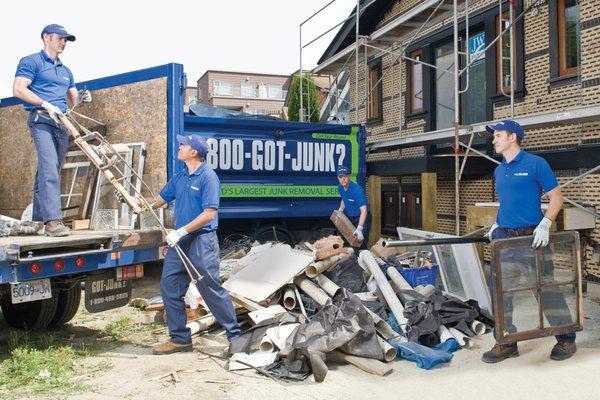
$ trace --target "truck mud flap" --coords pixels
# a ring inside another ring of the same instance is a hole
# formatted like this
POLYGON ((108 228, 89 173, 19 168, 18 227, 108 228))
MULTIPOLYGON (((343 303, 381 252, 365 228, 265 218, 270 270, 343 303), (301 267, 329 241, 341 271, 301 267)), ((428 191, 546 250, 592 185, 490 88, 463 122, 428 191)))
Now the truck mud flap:
POLYGON ((131 299, 132 293, 132 286, 131 281, 117 281, 114 269, 101 274, 89 276, 85 282, 85 309, 91 313, 99 312, 127 305, 131 299))

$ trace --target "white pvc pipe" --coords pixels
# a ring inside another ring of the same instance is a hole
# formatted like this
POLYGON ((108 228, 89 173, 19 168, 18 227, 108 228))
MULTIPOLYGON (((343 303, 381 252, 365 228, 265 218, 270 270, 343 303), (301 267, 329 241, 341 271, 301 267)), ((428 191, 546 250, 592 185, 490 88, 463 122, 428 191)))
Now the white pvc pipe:
POLYGON ((360 257, 365 263, 371 273, 374 277, 378 287, 387 302, 390 309, 396 318, 400 326, 406 326, 407 320, 403 314, 403 307, 373 256, 367 249, 360 252, 360 257))
POLYGON ((455 338, 449 330, 444 325, 440 325, 436 333, 441 343, 445 343, 448 339, 455 339, 455 338))
POLYGON ((296 297, 294 291, 294 289, 288 285, 285 289, 283 293, 283 305, 285 309, 290 310, 294 309, 296 305, 296 297))
POLYGON ((451 327, 452 328, 448 328, 449 331, 452 335, 458 342, 460 347, 463 348, 470 348, 472 347, 472 343, 471 338, 456 329, 451 327))
POLYGON ((197 321, 190 322, 186 324, 186 327, 190 329, 192 335, 196 334, 200 331, 208 328, 213 325, 217 323, 216 318, 212 315, 208 315, 206 316, 201 318, 197 321))
POLYGON ((397 350, 386 341, 380 337, 378 335, 377 338, 382 349, 383 353, 383 358, 385 362, 390 362, 394 360, 396 358, 397 354, 397 350))
POLYGON ((340 287, 332 281, 323 275, 319 274, 314 278, 317 283, 327 294, 328 295, 332 297, 340 290, 340 287))
MULTIPOLYGON (((346 253, 342 253, 337 255, 314 263, 309 265, 306 270, 306 275, 310 278, 314 278, 319 274, 325 271, 331 267, 336 263, 348 255, 346 253)), ((348 254, 353 254, 353 249, 349 248, 348 254)))
POLYGON ((412 287, 405 279, 396 268, 392 267, 388 267, 386 272, 398 290, 410 290, 414 289, 412 287))
POLYGON ((470 326, 472 331, 478 336, 485 334, 486 330, 486 325, 479 321, 475 320, 471 322, 470 326))
POLYGON ((273 351, 274 349, 274 345, 270 338, 266 335, 261 339, 260 343, 259 348, 261 352, 269 353, 273 351))
POLYGON ((315 284, 307 278, 303 276, 299 276, 295 278, 294 282, 298 287, 301 290, 314 300, 320 305, 323 306, 331 301, 330 297, 320 288, 315 284))

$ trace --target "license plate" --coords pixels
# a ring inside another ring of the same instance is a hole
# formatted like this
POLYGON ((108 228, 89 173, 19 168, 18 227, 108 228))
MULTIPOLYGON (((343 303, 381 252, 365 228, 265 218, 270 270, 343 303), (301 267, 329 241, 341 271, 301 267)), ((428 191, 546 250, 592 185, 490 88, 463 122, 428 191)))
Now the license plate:
POLYGON ((43 279, 23 282, 16 284, 11 284, 11 300, 13 304, 28 302, 51 298, 52 294, 50 279, 47 278, 43 279))

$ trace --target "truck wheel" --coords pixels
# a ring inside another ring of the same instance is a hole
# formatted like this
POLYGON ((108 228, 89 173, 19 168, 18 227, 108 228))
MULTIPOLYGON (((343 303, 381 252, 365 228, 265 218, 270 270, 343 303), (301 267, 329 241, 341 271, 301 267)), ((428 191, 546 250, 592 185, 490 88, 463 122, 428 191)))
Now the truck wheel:
POLYGON ((48 299, 16 304, 12 304, 9 296, 4 296, 1 305, 2 313, 9 326, 23 330, 45 330, 55 315, 58 303, 58 296, 54 296, 48 299))
POLYGON ((264 226, 257 229, 254 235, 254 240, 261 242, 273 241, 280 242, 288 244, 292 247, 294 247, 296 243, 294 236, 290 231, 283 227, 279 226, 264 226))
POLYGON ((80 304, 82 290, 78 281, 73 287, 58 291, 58 302, 56 311, 54 316, 48 325, 49 329, 59 328, 70 321, 76 314, 80 304))

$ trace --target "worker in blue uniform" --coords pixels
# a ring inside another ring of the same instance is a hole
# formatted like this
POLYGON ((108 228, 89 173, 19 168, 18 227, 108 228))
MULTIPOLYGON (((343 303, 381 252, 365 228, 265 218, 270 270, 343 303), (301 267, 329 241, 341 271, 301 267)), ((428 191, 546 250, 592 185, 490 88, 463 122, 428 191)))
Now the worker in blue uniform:
MULTIPOLYGON (((486 235, 490 240, 533 235, 532 248, 542 247, 542 278, 545 283, 554 282, 554 268, 551 249, 547 246, 549 242, 549 230, 563 204, 563 197, 555 175, 546 161, 541 157, 529 153, 521 149, 521 144, 525 134, 523 128, 515 121, 505 120, 485 128, 492 134, 495 151, 503 156, 502 163, 497 166, 494 173, 496 191, 499 196, 499 208, 496 221, 486 235), (546 193, 550 201, 544 216, 541 210, 541 193, 546 193)), ((523 286, 523 279, 531 286, 536 286, 534 252, 516 249, 511 253, 505 252, 501 260, 503 291, 523 286)), ((543 289, 541 297, 545 315, 552 326, 573 324, 571 314, 562 293, 557 287, 543 289)), ((575 333, 556 335, 557 343, 553 348, 550 357, 554 360, 565 360, 576 352, 575 333)), ((483 355, 483 362, 494 363, 519 355, 517 342, 505 345, 497 344, 483 355)), ((513 295, 506 293, 503 297, 503 303, 505 330, 511 333, 516 332, 516 327, 513 323, 513 295)))
POLYGON ((363 241, 359 249, 367 249, 372 218, 364 189, 356 183, 351 181, 349 177, 349 169, 344 166, 339 166, 337 170, 338 182, 338 191, 341 197, 341 201, 338 211, 343 212, 349 219, 356 228, 353 234, 358 240, 363 241))
MULTIPOLYGON (((177 135, 179 146, 178 159, 184 162, 186 166, 169 180, 160 193, 152 208, 156 209, 174 201, 175 229, 167 235, 166 240, 170 246, 179 245, 203 277, 196 285, 211 312, 226 331, 229 342, 241 334, 232 302, 228 293, 221 285, 219 270, 220 263, 217 233, 220 196, 220 183, 216 173, 204 162, 208 151, 208 145, 205 139, 197 135, 177 135)), ((161 280, 161 289, 170 337, 169 341, 155 345, 153 349, 154 354, 166 354, 193 350, 190 330, 186 327, 187 319, 184 298, 190 283, 190 278, 176 251, 169 251, 165 258, 161 280)), ((140 198, 139 204, 144 205, 140 198)))
POLYGON ((23 101, 25 110, 29 111, 28 125, 37 153, 37 169, 34 186, 32 218, 35 221, 43 221, 45 225, 45 234, 49 236, 67 236, 70 231, 62 222, 60 187, 60 169, 66 155, 68 144, 68 131, 60 124, 59 117, 67 111, 67 101, 74 105, 91 101, 91 94, 88 90, 77 91, 72 73, 61 61, 58 56, 64 51, 67 41, 75 41, 75 36, 67 32, 63 26, 55 24, 45 26, 41 34, 45 49, 21 59, 18 65, 13 86, 13 95, 23 101))

